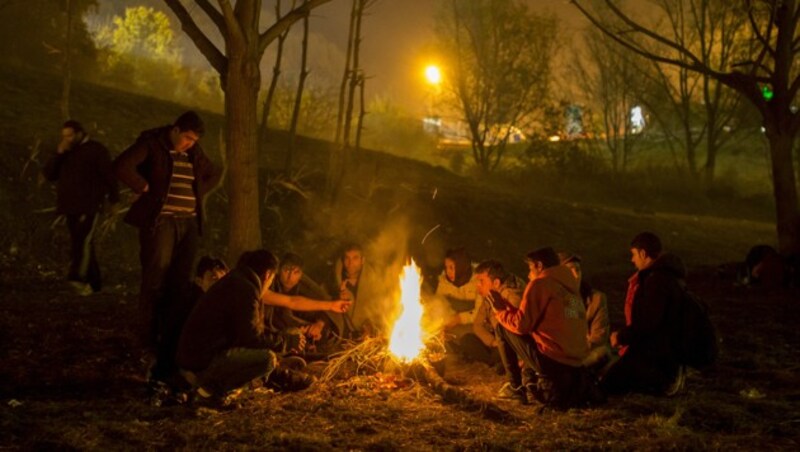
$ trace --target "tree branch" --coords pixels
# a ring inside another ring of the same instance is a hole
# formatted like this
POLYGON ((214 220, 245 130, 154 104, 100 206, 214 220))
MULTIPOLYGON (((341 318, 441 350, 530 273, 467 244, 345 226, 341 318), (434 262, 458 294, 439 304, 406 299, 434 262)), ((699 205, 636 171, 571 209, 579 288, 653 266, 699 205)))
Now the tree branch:
POLYGON ((244 39, 244 33, 241 26, 238 21, 234 12, 234 10, 229 0, 218 0, 224 21, 228 30, 228 34, 225 36, 226 40, 231 39, 238 42, 242 42, 244 39))
POLYGON ((227 69, 227 58, 200 29, 188 11, 179 0, 164 0, 167 6, 175 13, 182 25, 182 29, 190 38, 198 49, 206 58, 211 65, 220 75, 224 77, 227 69))
POLYGON ((223 37, 227 35, 227 31, 223 16, 208 0, 195 0, 198 5, 206 14, 219 30, 223 37))
POLYGON ((308 14, 315 8, 331 1, 332 0, 307 0, 300 6, 290 11, 284 16, 276 20, 277 21, 259 36, 259 52, 262 53, 266 50, 266 47, 284 31, 296 22, 308 14))

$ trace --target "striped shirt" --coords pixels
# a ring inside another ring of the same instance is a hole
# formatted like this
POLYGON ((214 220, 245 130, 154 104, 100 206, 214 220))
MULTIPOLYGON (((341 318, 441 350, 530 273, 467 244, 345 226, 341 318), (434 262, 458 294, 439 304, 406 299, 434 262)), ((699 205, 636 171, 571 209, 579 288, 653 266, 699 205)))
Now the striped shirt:
POLYGON ((196 205, 196 198, 193 190, 194 176, 193 167, 188 155, 184 152, 178 152, 171 149, 170 154, 173 161, 173 169, 170 181, 167 198, 161 210, 161 215, 170 215, 184 217, 195 215, 196 205))

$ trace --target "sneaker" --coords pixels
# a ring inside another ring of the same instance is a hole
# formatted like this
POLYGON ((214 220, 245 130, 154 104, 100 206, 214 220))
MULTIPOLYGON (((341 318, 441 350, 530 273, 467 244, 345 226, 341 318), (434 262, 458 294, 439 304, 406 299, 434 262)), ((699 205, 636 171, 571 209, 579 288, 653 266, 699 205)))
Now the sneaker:
POLYGON ((686 371, 686 367, 681 364, 678 368, 677 373, 674 379, 667 387, 664 391, 664 396, 671 397, 680 394, 684 390, 685 386, 686 371))
POLYGON ((506 382, 500 389, 497 394, 497 398, 505 400, 514 400, 524 404, 528 403, 527 402, 526 393, 525 388, 521 385, 517 387, 513 386, 510 382, 506 382))
POLYGON ((277 367, 269 376, 267 382, 267 386, 273 389, 286 392, 291 391, 299 391, 308 388, 316 379, 311 375, 292 369, 281 367, 277 367))
POLYGON ((242 392, 240 389, 228 392, 227 394, 221 395, 215 394, 201 387, 199 387, 193 392, 191 402, 193 406, 218 411, 228 411, 237 409, 241 406, 236 400, 242 392))
POLYGON ((160 407, 168 403, 168 401, 171 396, 172 392, 169 386, 165 382, 156 380, 150 380, 147 385, 148 401, 151 406, 156 407, 160 407))

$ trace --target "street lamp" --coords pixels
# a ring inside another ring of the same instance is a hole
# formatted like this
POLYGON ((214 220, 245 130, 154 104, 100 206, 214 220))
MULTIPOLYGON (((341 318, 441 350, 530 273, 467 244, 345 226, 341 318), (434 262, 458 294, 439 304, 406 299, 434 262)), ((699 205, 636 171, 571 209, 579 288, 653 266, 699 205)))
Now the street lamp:
POLYGON ((441 83, 442 77, 441 72, 438 66, 434 65, 430 65, 425 68, 425 77, 429 84, 437 86, 441 83))
POLYGON ((436 65, 432 64, 427 66, 426 65, 424 72, 425 78, 430 88, 428 93, 430 103, 428 107, 428 111, 427 116, 423 119, 423 123, 425 130, 431 133, 439 134, 441 130, 441 120, 436 111, 436 103, 442 80, 442 76, 440 68, 436 65))

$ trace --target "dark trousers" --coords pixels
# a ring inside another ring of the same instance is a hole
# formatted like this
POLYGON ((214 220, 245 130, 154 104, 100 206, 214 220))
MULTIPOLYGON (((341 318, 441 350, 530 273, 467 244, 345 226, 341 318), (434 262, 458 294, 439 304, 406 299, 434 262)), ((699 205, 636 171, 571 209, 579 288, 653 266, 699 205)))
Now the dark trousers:
POLYGON ((101 278, 99 265, 96 258, 94 243, 94 234, 98 217, 97 213, 89 214, 67 214, 66 218, 69 231, 71 244, 70 253, 70 265, 68 275, 68 280, 88 283, 95 292, 101 290, 101 278))
POLYGON ((278 359, 276 354, 268 349, 232 348, 214 358, 208 368, 194 373, 197 377, 197 385, 216 395, 222 395, 229 391, 240 387, 257 378, 267 376, 278 366, 278 359))
MULTIPOLYGON (((589 392, 590 378, 587 371, 582 367, 574 367, 563 364, 552 359, 540 352, 533 338, 529 335, 518 335, 510 332, 500 325, 497 332, 502 341, 508 344, 515 353, 525 363, 525 369, 522 373, 521 382, 527 385, 535 385, 532 389, 536 398, 543 403, 560 407, 569 407, 582 405, 588 400, 589 392), (526 381, 526 373, 532 372, 535 377, 535 381, 526 381)), ((509 367, 505 370, 512 373, 514 365, 509 367)))
POLYGON ((510 343, 506 338, 506 334, 513 334, 498 325, 495 329, 495 336, 498 343, 497 351, 504 368, 507 381, 515 388, 523 385, 536 384, 536 375, 534 370, 525 366, 525 369, 521 368, 519 363, 521 359, 510 343))
POLYGON ((660 394, 670 385, 677 375, 679 364, 669 353, 659 353, 654 350, 631 348, 616 362, 612 365, 602 379, 600 385, 607 394, 621 394, 629 392, 639 392, 653 394, 660 394))
POLYGON ((198 233, 196 219, 192 217, 188 218, 160 217, 153 229, 140 228, 140 260, 142 268, 142 277, 140 293, 141 332, 145 347, 156 354, 156 364, 152 371, 151 377, 160 380, 168 376, 175 368, 175 358, 163 339, 175 333, 164 331, 169 327, 167 319, 168 313, 174 310, 172 305, 181 301, 186 295, 191 283, 192 269, 198 245, 198 233))
POLYGON ((461 355, 468 361, 475 361, 483 363, 493 367, 502 361, 497 347, 488 347, 478 336, 473 333, 467 333, 458 341, 457 352, 461 355))

